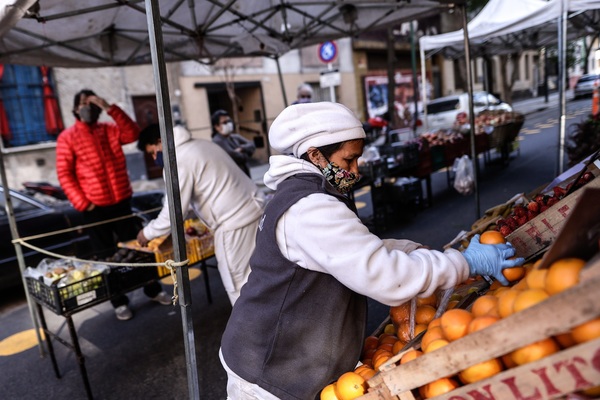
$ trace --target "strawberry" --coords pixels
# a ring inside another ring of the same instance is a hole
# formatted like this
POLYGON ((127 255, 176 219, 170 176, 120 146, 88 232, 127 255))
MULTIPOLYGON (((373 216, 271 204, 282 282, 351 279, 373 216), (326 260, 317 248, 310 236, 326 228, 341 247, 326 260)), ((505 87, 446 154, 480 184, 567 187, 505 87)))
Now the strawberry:
POLYGON ((540 208, 540 204, 534 201, 530 201, 527 206, 528 210, 534 212, 538 213, 540 208))
POLYGON ((518 225, 521 226, 528 222, 527 214, 519 217, 518 216, 517 221, 518 225))
POLYGON ((539 213, 539 212, 531 210, 528 210, 527 213, 527 219, 530 220, 536 217, 539 213))
POLYGON ((507 225, 506 224, 501 227, 500 226, 499 232, 505 237, 507 237, 511 232, 512 234, 512 229, 507 225))

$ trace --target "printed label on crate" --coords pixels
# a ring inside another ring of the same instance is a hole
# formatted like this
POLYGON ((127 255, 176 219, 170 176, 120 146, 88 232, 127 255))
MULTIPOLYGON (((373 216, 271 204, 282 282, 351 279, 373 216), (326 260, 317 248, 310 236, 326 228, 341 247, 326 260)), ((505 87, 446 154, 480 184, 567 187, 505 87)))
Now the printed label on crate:
POLYGON ((95 290, 81 294, 76 297, 77 305, 80 306, 88 303, 96 299, 97 298, 95 290))
POLYGON ((586 389, 597 385, 600 380, 600 341, 596 340, 560 352, 534 363, 507 370, 487 380, 458 388, 438 398, 442 399, 465 400, 479 399, 494 400, 526 400, 556 398, 562 395, 586 389))

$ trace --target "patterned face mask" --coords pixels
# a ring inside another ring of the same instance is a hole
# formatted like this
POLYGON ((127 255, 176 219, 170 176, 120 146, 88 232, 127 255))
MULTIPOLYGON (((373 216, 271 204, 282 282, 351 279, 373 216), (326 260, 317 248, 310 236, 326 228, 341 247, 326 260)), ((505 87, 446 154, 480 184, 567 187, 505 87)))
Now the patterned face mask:
POLYGON ((355 174, 340 167, 336 164, 326 159, 329 163, 323 168, 319 167, 326 180, 342 194, 346 194, 351 191, 352 187, 360 180, 361 176, 357 174, 355 174))

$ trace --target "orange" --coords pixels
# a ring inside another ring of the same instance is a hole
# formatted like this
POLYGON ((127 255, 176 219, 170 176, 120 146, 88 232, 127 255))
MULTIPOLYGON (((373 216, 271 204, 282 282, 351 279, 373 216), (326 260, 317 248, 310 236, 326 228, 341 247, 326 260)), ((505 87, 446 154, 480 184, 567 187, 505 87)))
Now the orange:
POLYGON ((505 291, 501 293, 498 297, 498 312, 501 318, 505 318, 513 313, 513 307, 515 298, 519 295, 521 291, 513 288, 505 291))
POLYGON ((510 353, 503 355, 501 358, 501 360, 505 368, 509 369, 510 368, 516 367, 518 365, 513 361, 512 357, 512 353, 510 353))
POLYGON ((358 367, 353 371, 360 375, 366 380, 370 379, 370 378, 376 374, 376 373, 375 369, 369 366, 363 364, 359 367, 358 367))
POLYGON ((416 303, 417 307, 423 305, 429 305, 435 307, 437 306, 437 296, 435 293, 431 295, 426 297, 417 297, 416 299, 416 303))
POLYGON ((511 358, 517 365, 521 365, 538 360, 551 354, 558 352, 560 349, 557 343, 551 338, 547 338, 523 347, 516 350, 511 353, 511 358))
MULTIPOLYGON (((372 358, 374 354, 377 350, 377 348, 371 348, 373 349, 368 349, 367 351, 362 353, 361 358, 361 360, 369 359, 373 359, 372 358)), ((364 364, 364 361, 363 362, 364 364)))
POLYGON ((533 268, 525 277, 526 283, 529 289, 545 289, 546 283, 545 284, 546 276, 548 269, 537 269, 533 268))
POLYGON ((441 328, 447 340, 452 341, 456 340, 467 334, 468 325, 474 317, 470 312, 463 309, 452 309, 444 312, 441 317, 441 328))
POLYGON ((397 340, 393 343, 386 343, 379 345, 376 351, 380 349, 386 350, 390 352, 393 352, 393 347, 396 342, 398 342, 398 340, 397 340))
POLYGON ((445 339, 444 333, 443 332, 441 326, 435 326, 437 327, 429 328, 421 338, 421 350, 423 350, 433 341, 439 339, 445 339))
POLYGON ((526 279, 520 279, 517 283, 512 286, 513 288, 521 290, 529 289, 526 279))
POLYGON ((449 341, 445 339, 437 339, 432 341, 423 349, 424 354, 425 353, 429 353, 440 348, 445 346, 445 345, 449 344, 449 341))
POLYGON ((489 290, 492 291, 494 291, 500 288, 505 287, 503 285, 500 281, 494 280, 490 286, 489 290))
POLYGON ((521 291, 515 298, 513 305, 513 312, 515 313, 523 310, 543 301, 549 297, 548 293, 541 289, 529 289, 521 291))
POLYGON ((519 280, 525 276, 525 268, 521 267, 514 267, 510 268, 506 268, 502 270, 502 273, 506 279, 510 282, 514 282, 518 280, 519 280))
POLYGON ((476 317, 469 323, 468 328, 468 333, 470 333, 486 328, 501 319, 497 316, 487 315, 481 315, 483 316, 476 317))
POLYGON ((459 373, 459 378, 463 383, 468 384, 482 380, 492 376, 502 371, 503 369, 503 364, 497 359, 495 358, 490 360, 476 364, 467 368, 459 373))
POLYGON ((498 297, 491 295, 483 295, 474 301, 471 307, 471 312, 475 318, 484 315, 498 315, 498 308, 497 310, 498 302, 498 297))
POLYGON ((410 350, 409 350, 402 356, 400 360, 400 364, 403 364, 410 361, 415 359, 420 356, 423 355, 423 352, 418 350, 412 349, 410 350))
POLYGON ((379 344, 379 338, 376 336, 372 335, 365 338, 363 346, 363 350, 362 353, 365 354, 368 350, 372 349, 376 349, 379 344))
POLYGON ((416 324, 414 330, 414 335, 415 337, 427 329, 427 325, 423 324, 416 324))
MULTIPOLYGON (((487 293, 494 295, 495 297, 499 297, 500 294, 510 289, 511 288, 506 286, 502 286, 490 292, 487 293)), ((524 280, 520 281, 523 282, 524 280)), ((496 281, 494 282, 499 282, 497 281, 496 281)))
POLYGON ((379 339, 379 345, 378 347, 385 344, 393 344, 400 339, 395 335, 386 334, 382 334, 379 339))
POLYGON ((398 326, 404 321, 408 321, 410 317, 410 302, 407 302, 399 306, 392 306, 390 309, 390 319, 394 325, 398 326))
POLYGON ((367 387, 366 380, 360 375, 354 372, 346 372, 340 376, 335 384, 335 394, 339 400, 349 400, 354 399, 363 395, 366 393, 367 387))
POLYGON ((332 383, 323 388, 320 395, 320 400, 339 400, 335 393, 335 383, 332 383))
POLYGON ((395 356, 396 355, 405 347, 406 343, 401 340, 399 340, 393 345, 392 352, 395 356))
POLYGON ((427 327, 429 329, 438 326, 440 326, 441 321, 439 317, 437 318, 436 318, 429 323, 427 327))
POLYGON ((505 238, 499 231, 491 230, 490 231, 486 231, 481 234, 480 239, 480 243, 485 244, 501 244, 506 243, 506 239, 505 238))
POLYGON ((565 349, 575 345, 576 343, 571 334, 571 332, 564 332, 566 333, 559 334, 554 336, 554 338, 563 349, 565 349))
POLYGON ((454 379, 450 378, 441 378, 425 385, 419 388, 419 391, 422 397, 426 399, 438 396, 449 392, 455 389, 460 386, 454 379))
POLYGON ((600 397, 600 386, 596 386, 583 390, 582 389, 582 393, 592 398, 596 398, 600 397))
POLYGON ((573 339, 576 343, 581 343, 589 341, 594 339, 600 337, 600 318, 596 318, 578 326, 573 328, 571 331, 571 335, 573 339))
POLYGON ((390 355, 383 355, 378 358, 373 360, 373 366, 374 370, 379 371, 380 367, 389 360, 392 356, 390 355))
POLYGON ((423 305, 417 307, 415 315, 415 324, 427 324, 433 320, 437 309, 430 305, 423 305))
POLYGON ((392 351, 385 349, 379 349, 373 354, 372 358, 373 364, 374 366, 375 364, 379 358, 384 357, 389 357, 393 356, 393 355, 392 351))
POLYGON ((546 291, 551 295, 555 294, 574 286, 579 283, 579 275, 580 271, 585 265, 587 261, 577 258, 564 258, 558 260, 551 264, 546 275, 545 286, 546 291))

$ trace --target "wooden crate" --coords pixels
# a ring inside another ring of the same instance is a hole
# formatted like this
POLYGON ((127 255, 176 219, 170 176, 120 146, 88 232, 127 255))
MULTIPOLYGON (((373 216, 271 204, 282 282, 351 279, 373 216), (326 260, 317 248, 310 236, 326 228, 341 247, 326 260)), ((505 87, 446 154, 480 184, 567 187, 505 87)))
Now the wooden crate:
POLYGON ((563 225, 582 195, 589 189, 600 188, 600 177, 596 177, 582 188, 572 193, 520 227, 505 238, 515 247, 517 256, 528 259, 546 251, 555 240, 563 225))
MULTIPOLYGON (((557 335, 600 315, 600 293, 597 289, 600 284, 600 255, 588 263, 582 274, 582 282, 577 286, 549 298, 543 302, 505 318, 482 330, 478 331, 407 363, 385 369, 369 380, 370 392, 359 398, 363 400, 403 399, 414 398, 410 391, 442 377, 452 376, 472 365, 502 356, 516 349, 551 336, 557 335)), ((600 338, 562 351, 537 361, 509 369, 482 381, 463 386, 435 399, 467 399, 550 399, 600 384, 600 338)))
MULTIPOLYGON (((360 398, 365 400, 382 399, 413 399, 412 390, 442 377, 452 376, 472 365, 502 356, 525 345, 568 331, 573 327, 600 316, 600 253, 599 248, 600 228, 600 218, 597 205, 600 201, 600 189, 589 189, 582 197, 565 224, 556 241, 544 255, 539 268, 547 268, 552 262, 565 257, 580 257, 590 260, 580 274, 580 283, 575 287, 550 297, 543 302, 507 317, 484 329, 470 334, 441 348, 402 365, 396 365, 397 355, 381 367, 382 371, 369 380, 370 392, 360 398)), ((458 388, 435 399, 549 399, 560 398, 567 394, 600 384, 600 338, 567 349, 537 361, 506 370, 485 380, 458 388)))

